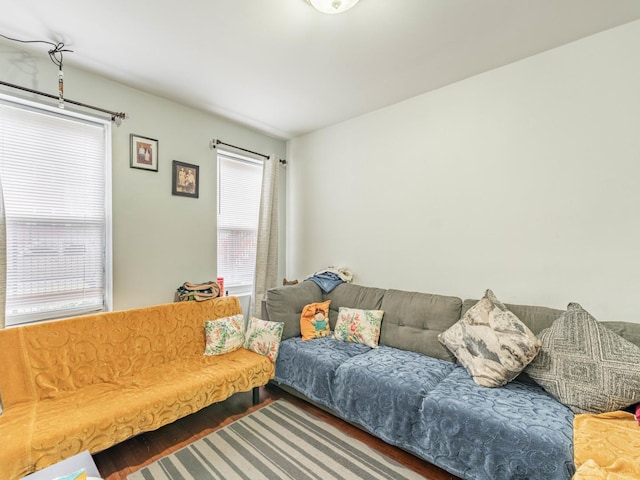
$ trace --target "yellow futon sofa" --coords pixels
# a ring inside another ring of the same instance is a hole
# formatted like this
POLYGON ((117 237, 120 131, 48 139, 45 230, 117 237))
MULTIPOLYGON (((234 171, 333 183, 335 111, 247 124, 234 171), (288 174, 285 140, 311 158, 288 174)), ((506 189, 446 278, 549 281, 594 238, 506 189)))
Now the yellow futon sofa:
POLYGON ((95 453, 142 432, 153 430, 239 392, 252 390, 264 385, 274 376, 274 366, 267 358, 243 348, 223 355, 205 356, 204 321, 242 313, 237 297, 224 297, 202 302, 181 302, 136 309, 104 313, 0 330, 0 396, 4 410, 0 417, 0 480, 14 480, 85 450, 95 453))

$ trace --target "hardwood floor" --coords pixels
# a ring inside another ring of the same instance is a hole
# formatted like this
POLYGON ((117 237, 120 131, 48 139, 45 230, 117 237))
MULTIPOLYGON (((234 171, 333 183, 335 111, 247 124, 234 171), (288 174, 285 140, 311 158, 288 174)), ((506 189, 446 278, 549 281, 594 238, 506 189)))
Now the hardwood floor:
POLYGON ((252 406, 251 392, 237 394, 223 402, 213 405, 154 431, 138 435, 107 450, 93 455, 96 464, 104 480, 125 480, 128 475, 168 454, 173 452, 206 435, 279 398, 284 398, 301 408, 321 418, 328 423, 431 480, 458 480, 458 478, 402 450, 388 444, 314 406, 295 397, 274 386, 270 385, 260 390, 261 404, 252 406))

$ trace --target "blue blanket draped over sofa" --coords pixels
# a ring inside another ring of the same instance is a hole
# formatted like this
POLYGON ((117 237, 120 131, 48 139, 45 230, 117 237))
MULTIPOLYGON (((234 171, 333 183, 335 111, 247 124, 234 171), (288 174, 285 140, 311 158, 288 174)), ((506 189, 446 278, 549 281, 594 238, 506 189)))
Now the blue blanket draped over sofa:
POLYGON ((409 451, 465 479, 526 479, 569 480, 573 473, 572 412, 536 385, 514 381, 502 388, 491 389, 477 386, 463 368, 447 361, 382 345, 375 350, 360 344, 343 342, 330 337, 307 341, 294 337, 282 342, 276 365, 276 382, 296 389, 310 399, 331 409, 344 419, 354 423, 391 444, 409 451))

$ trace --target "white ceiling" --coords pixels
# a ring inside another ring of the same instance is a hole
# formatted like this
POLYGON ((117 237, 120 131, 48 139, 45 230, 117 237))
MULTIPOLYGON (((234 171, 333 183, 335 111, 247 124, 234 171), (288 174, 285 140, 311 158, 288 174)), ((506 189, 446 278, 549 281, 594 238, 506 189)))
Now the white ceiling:
MULTIPOLYGON (((124 84, 229 118, 275 137, 288 139, 397 102, 618 25, 640 19, 640 0, 363 0, 351 10, 338 16, 318 13, 303 0, 105 0, 0 0, 0 33, 23 39, 61 41, 75 51, 64 56, 65 65, 86 69, 124 84)), ((47 54, 45 45, 28 45, 23 48, 47 54)))

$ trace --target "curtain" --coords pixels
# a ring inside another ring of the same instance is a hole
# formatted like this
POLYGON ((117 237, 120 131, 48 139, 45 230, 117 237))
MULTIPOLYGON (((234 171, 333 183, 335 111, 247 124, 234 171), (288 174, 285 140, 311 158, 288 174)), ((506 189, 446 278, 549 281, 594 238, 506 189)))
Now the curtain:
MULTIPOLYGON (((5 217, 4 198, 1 178, 0 181, 0 329, 5 327, 6 292, 6 281, 7 277, 6 272, 7 268, 6 255, 6 224, 5 217)), ((1 403, 0 405, 0 412, 1 410, 1 403)))
POLYGON ((255 273, 253 297, 254 302, 253 315, 260 316, 262 300, 267 290, 277 286, 278 262, 278 235, 279 225, 278 212, 279 158, 272 154, 264 163, 262 182, 257 239, 255 273))

